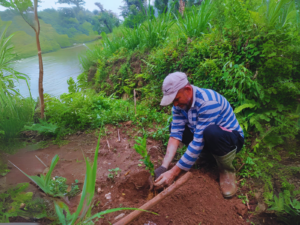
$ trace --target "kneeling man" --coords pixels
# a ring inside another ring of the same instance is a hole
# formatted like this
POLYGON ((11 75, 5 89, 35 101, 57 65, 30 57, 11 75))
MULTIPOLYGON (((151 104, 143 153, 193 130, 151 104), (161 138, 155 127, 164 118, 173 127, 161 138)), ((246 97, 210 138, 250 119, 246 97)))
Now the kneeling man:
POLYGON ((155 170, 155 186, 170 185, 179 174, 181 170, 188 171, 193 165, 202 151, 213 155, 219 168, 220 174, 220 186, 224 197, 228 198, 234 196, 237 190, 235 173, 235 169, 232 164, 237 152, 240 151, 244 143, 244 134, 236 118, 232 108, 226 98, 213 90, 200 88, 190 84, 185 73, 178 72, 167 75, 163 83, 162 89, 164 97, 161 101, 162 106, 173 104, 172 112, 173 116, 173 120, 171 124, 171 130, 166 153, 162 165, 155 170), (175 155, 180 142, 182 142, 189 147, 186 152, 172 169, 168 170, 168 168, 175 155))

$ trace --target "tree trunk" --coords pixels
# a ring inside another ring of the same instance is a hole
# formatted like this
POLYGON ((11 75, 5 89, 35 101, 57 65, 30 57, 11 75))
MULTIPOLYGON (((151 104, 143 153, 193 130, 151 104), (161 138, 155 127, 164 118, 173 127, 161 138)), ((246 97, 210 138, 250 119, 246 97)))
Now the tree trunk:
POLYGON ((182 0, 180 0, 179 11, 182 16, 184 15, 185 6, 185 2, 182 0))
POLYGON ((44 117, 44 104, 43 87, 43 65, 41 48, 40 43, 39 37, 40 31, 40 25, 37 12, 37 0, 35 0, 34 3, 35 20, 37 24, 37 29, 35 30, 36 36, 36 40, 38 53, 39 65, 39 98, 40 102, 41 118, 42 120, 44 117))

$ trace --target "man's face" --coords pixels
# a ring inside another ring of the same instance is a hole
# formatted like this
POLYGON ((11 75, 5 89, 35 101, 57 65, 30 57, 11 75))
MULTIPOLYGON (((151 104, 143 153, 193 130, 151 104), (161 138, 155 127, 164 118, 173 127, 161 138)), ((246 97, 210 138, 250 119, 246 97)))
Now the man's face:
POLYGON ((178 92, 173 102, 173 105, 176 106, 180 107, 182 110, 186 110, 185 111, 190 109, 192 102, 193 95, 192 88, 190 87, 185 87, 178 91, 178 92))

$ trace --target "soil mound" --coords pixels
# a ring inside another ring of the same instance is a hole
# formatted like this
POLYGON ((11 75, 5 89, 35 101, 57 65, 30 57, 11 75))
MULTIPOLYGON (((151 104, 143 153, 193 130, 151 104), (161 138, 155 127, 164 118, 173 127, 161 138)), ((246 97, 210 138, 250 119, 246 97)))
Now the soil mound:
POLYGON ((148 179, 150 175, 150 173, 146 171, 141 171, 137 173, 132 175, 128 180, 122 183, 118 186, 119 193, 123 195, 125 199, 129 201, 133 199, 146 199, 148 195, 149 191, 149 186, 148 179))
POLYGON ((190 180, 173 194, 165 199, 151 210, 159 214, 159 216, 147 213, 145 213, 131 224, 137 225, 140 224, 177 224, 201 225, 206 224, 246 224, 242 217, 247 211, 246 207, 238 198, 228 199, 224 199, 220 191, 218 183, 214 178, 216 176, 209 173, 203 173, 203 171, 193 170, 194 178, 190 180))

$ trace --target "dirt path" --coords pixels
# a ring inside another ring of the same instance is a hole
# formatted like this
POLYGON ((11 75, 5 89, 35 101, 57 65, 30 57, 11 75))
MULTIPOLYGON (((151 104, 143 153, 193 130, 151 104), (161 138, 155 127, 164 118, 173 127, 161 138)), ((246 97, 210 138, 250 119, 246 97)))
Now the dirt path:
MULTIPOLYGON (((139 161, 140 157, 133 148, 135 142, 133 137, 140 135, 134 128, 122 126, 121 128, 111 126, 107 126, 107 136, 102 138, 99 153, 96 189, 101 188, 101 192, 95 194, 95 205, 93 211, 98 212, 106 209, 120 207, 139 207, 146 202, 149 187, 147 181, 149 175, 139 161), (112 169, 118 167, 122 170, 113 180, 108 178, 109 173, 108 169, 112 169), (118 142, 118 128, 120 132, 121 140, 122 141, 118 142), (110 192, 111 199, 107 198, 110 192)), ((155 207, 150 211, 157 212, 160 216, 145 213, 131 224, 165 225, 186 224, 192 225, 217 224, 246 224, 247 212, 246 206, 236 197, 228 200, 223 198, 219 188, 218 179, 216 168, 210 170, 203 168, 200 170, 193 169, 194 178, 178 190, 171 196, 162 201, 158 206, 155 207)), ((44 170, 45 166, 37 160, 36 155, 49 166, 55 153, 59 155, 60 159, 53 173, 53 176, 62 176, 67 178, 68 184, 73 183, 77 179, 83 184, 85 172, 85 165, 83 153, 87 156, 92 159, 97 142, 97 138, 94 132, 87 134, 83 133, 76 135, 67 136, 68 144, 61 147, 54 145, 35 151, 22 151, 15 155, 9 157, 10 162, 11 161, 27 173, 31 175, 41 174, 44 170)), ((148 140, 147 147, 155 166, 160 165, 163 158, 162 147, 159 142, 152 140, 148 140)), ((13 167, 6 177, 6 185, 12 185, 22 182, 29 182, 28 178, 13 167)), ((115 217, 123 213, 128 214, 128 210, 107 215, 104 219, 99 220, 96 224, 107 224, 115 222, 115 217)), ((74 211, 79 197, 75 197, 71 202, 74 211)), ((31 190, 39 191, 32 185, 31 190)))

